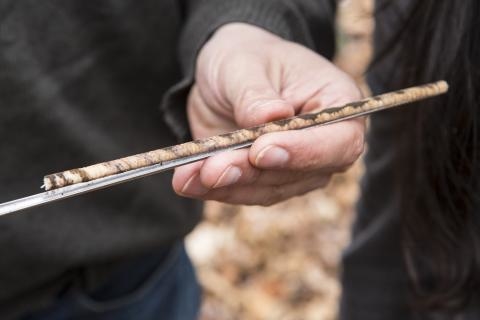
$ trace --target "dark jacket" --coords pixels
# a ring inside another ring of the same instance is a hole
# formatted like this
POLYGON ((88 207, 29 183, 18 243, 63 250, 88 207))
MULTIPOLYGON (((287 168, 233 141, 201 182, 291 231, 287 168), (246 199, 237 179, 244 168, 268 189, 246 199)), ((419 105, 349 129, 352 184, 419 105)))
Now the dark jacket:
MULTIPOLYGON (((239 21, 256 24, 285 38, 302 43, 328 56, 333 55, 333 5, 332 1, 220 0, 203 1, 155 0, 86 1, 76 0, 0 0, 0 202, 39 192, 42 178, 45 174, 95 163, 174 144, 188 135, 185 113, 185 98, 192 81, 196 53, 215 29, 228 22, 239 21)), ((6 319, 49 303, 64 288, 78 282, 95 288, 116 264, 140 254, 167 247, 185 236, 201 218, 200 208, 195 202, 177 197, 171 189, 171 172, 0 218, 0 318, 6 319)))

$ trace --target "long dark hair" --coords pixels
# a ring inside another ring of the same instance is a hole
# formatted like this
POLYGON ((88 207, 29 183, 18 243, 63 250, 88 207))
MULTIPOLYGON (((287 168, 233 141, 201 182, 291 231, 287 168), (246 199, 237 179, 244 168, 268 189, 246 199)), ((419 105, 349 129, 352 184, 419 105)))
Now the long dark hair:
MULTIPOLYGON (((417 307, 428 310, 458 311, 468 304, 474 293, 480 293, 480 187, 479 129, 480 101, 480 0, 447 1, 429 0, 412 1, 408 8, 399 9, 394 19, 398 22, 396 31, 377 56, 375 64, 394 58, 396 71, 390 76, 389 86, 398 88, 443 79, 450 83, 450 92, 446 97, 424 102, 417 108, 407 108, 403 110, 397 124, 403 128, 395 147, 399 149, 398 166, 398 182, 402 196, 403 244, 406 264, 411 282, 414 301, 417 307)), ((377 17, 380 21, 387 8, 378 6, 377 17)), ((389 6, 395 6, 394 1, 386 1, 389 6)))

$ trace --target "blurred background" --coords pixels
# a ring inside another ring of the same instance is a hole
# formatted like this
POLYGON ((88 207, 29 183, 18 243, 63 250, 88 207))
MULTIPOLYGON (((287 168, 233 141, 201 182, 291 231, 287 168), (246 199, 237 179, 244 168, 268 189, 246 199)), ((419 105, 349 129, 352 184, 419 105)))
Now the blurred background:
MULTIPOLYGON (((340 286, 338 282, 339 266, 342 250, 349 241, 350 226, 354 216, 354 205, 359 194, 358 182, 362 172, 362 164, 359 160, 349 171, 334 178, 328 187, 268 208, 233 206, 210 202, 206 203, 204 220, 187 239, 187 248, 197 269, 197 273, 204 290, 204 298, 200 320, 257 319, 319 319, 324 320, 336 319, 338 298, 340 294, 340 286)), ((345 0, 340 3, 337 21, 337 31, 338 50, 335 63, 355 78, 365 95, 369 95, 363 76, 371 57, 371 36, 374 25, 372 17, 373 5, 372 0, 345 0)))

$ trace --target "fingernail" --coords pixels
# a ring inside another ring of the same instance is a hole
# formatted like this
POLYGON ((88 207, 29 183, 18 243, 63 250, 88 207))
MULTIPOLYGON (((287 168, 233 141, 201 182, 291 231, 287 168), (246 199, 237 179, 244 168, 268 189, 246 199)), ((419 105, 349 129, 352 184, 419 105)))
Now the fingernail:
POLYGON ((241 176, 243 171, 239 168, 235 166, 229 166, 222 174, 217 181, 213 187, 214 188, 218 188, 228 186, 233 184, 237 182, 241 176))
POLYGON ((201 196, 206 194, 209 190, 208 188, 207 188, 202 184, 198 173, 197 173, 189 179, 182 189, 181 193, 188 196, 201 196))
POLYGON ((260 151, 255 160, 255 165, 259 167, 266 168, 276 168, 285 166, 289 160, 290 156, 288 152, 284 149, 277 146, 268 146, 260 151))

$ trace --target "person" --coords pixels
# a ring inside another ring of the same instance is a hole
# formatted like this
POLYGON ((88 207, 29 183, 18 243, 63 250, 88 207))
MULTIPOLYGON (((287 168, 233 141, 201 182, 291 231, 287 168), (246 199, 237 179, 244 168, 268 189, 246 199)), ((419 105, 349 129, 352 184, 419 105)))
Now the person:
MULTIPOLYGON (((368 74, 368 81, 374 94, 446 78, 452 88, 447 96, 419 103, 420 106, 373 115, 368 135, 369 149, 365 159, 366 169, 351 243, 344 253, 341 278, 343 291, 340 307, 340 319, 476 319, 480 318, 479 299, 480 285, 479 164, 480 42, 478 29, 480 6, 479 1, 448 2, 428 1, 384 1, 376 1, 375 59, 368 74)), ((277 113, 287 116, 355 98, 357 92, 327 60, 311 54, 305 47, 324 55, 323 47, 334 48, 332 38, 318 27, 332 22, 335 1, 297 1, 288 4, 304 17, 300 36, 283 39, 247 25, 230 24, 220 27, 199 53, 195 84, 189 96, 188 112, 193 136, 198 137, 275 118, 277 113), (340 97, 324 101, 341 93, 340 97), (294 40, 299 46, 285 40, 294 40)), ((251 149, 228 153, 176 170, 172 185, 179 194, 234 203, 268 204, 322 185, 330 173, 355 159, 361 149, 362 123, 354 121, 340 125, 296 133, 271 134, 258 139, 251 149)), ((282 37, 283 28, 267 30, 282 37)), ((285 15, 277 18, 284 22, 288 20, 285 15)), ((259 22, 246 22, 262 27, 259 22)))
MULTIPOLYGON (((357 99, 361 96, 352 80, 315 51, 330 59, 333 53, 333 8, 321 1, 325 20, 304 19, 310 8, 303 3, 289 3, 276 0, 178 1, 118 1, 96 2, 47 0, 42 2, 1 0, 0 5, 0 143, 2 156, 0 202, 38 192, 38 181, 46 174, 162 147, 187 139, 247 126, 357 99), (283 68, 280 82, 278 66, 283 68), (318 30, 318 37, 308 30, 318 30)), ((216 199, 229 202, 267 205, 324 185, 333 172, 344 170, 363 151, 363 120, 354 120, 321 129, 317 128, 291 135, 275 134, 259 139, 250 150, 231 153, 177 170, 173 178, 168 173, 0 218, 0 318, 5 319, 194 319, 198 313, 200 295, 194 272, 183 245, 183 238, 202 217, 198 202, 176 196, 173 190, 185 196, 216 199)))
MULTIPOLYGON (((178 141, 163 120, 158 108, 163 94, 182 77, 175 50, 180 31, 181 7, 173 2, 146 1, 139 5, 134 1, 104 2, 62 1, 13 1, 1 0, 0 6, 0 145, 2 164, 0 171, 0 202, 41 192, 39 182, 45 174, 174 144, 178 141)), ((198 203, 176 197, 169 186, 171 177, 167 174, 4 217, 0 218, 0 319, 133 319, 153 319, 159 316, 172 319, 191 319, 198 311, 200 292, 191 263, 185 253, 182 239, 200 219, 201 213, 198 203)))
POLYGON ((479 64, 479 34, 477 29, 480 10, 479 2, 465 1, 461 3, 426 1, 409 1, 401 2, 377 1, 376 58, 369 73, 369 82, 374 91, 408 86, 445 78, 450 84, 449 93, 444 97, 423 102, 417 107, 372 117, 369 141, 369 151, 366 158, 367 167, 352 244, 345 254, 343 284, 345 293, 342 308, 345 318, 354 318, 361 305, 370 309, 363 311, 364 317, 374 318, 477 319, 480 314, 478 301, 480 266, 478 203, 479 160, 478 156, 479 64), (358 291, 355 287, 374 286, 367 294, 354 296, 358 291), (373 269, 365 272, 367 264, 373 269))
MULTIPOLYGON (((376 1, 375 60, 368 74, 368 81, 374 94, 446 78, 452 88, 447 96, 419 103, 422 107, 386 112, 372 116, 368 139, 369 149, 365 160, 367 168, 362 183, 362 195, 358 204, 351 245, 344 252, 342 264, 342 294, 339 319, 478 319, 480 315, 479 303, 480 275, 479 160, 480 39, 478 29, 480 6, 479 1, 443 2, 427 1, 376 1)), ((311 67, 316 63, 303 55, 305 48, 298 47, 260 31, 233 25, 223 27, 200 52, 199 61, 207 60, 208 70, 202 70, 202 63, 197 68, 202 77, 190 95, 191 131, 199 136, 213 131, 211 122, 198 123, 198 119, 208 119, 205 114, 217 114, 220 123, 233 118, 238 124, 251 125, 243 121, 244 112, 254 112, 247 107, 229 108, 228 102, 235 101, 229 81, 239 86, 238 74, 249 73, 254 84, 262 80, 275 88, 282 101, 295 105, 291 97, 290 76, 305 80, 304 84, 341 81, 342 77, 327 70, 303 70, 296 65, 308 60, 311 67), (225 79, 223 86, 206 88, 201 83, 213 83, 216 78, 225 79), (222 67, 240 55, 241 68, 222 67), (289 57, 296 57, 296 63, 281 60, 287 51, 289 57), (210 52, 216 52, 215 61, 208 61, 210 52), (256 68, 255 58, 264 68, 256 68)), ((173 181, 176 192, 204 199, 213 199, 236 203, 256 203, 258 198, 267 199, 261 188, 258 195, 249 192, 251 187, 268 180, 269 170, 274 169, 278 181, 287 181, 289 169, 300 175, 290 181, 290 187, 280 187, 279 194, 286 195, 304 191, 298 181, 313 176, 319 184, 328 165, 321 161, 332 155, 333 164, 343 163, 336 152, 343 149, 332 140, 350 130, 344 127, 329 127, 310 134, 307 140, 296 139, 294 133, 274 134, 259 139, 251 149, 214 157, 204 162, 178 169, 173 181), (288 152, 276 151, 271 143, 288 152), (302 178, 301 172, 309 172, 302 178)), ((305 5, 304 21, 314 17, 319 25, 332 21, 324 17, 335 10, 334 2, 295 1, 298 6, 305 5)), ((349 157, 360 139, 359 134, 351 136, 343 150, 349 157)), ((319 30, 306 28, 304 33, 310 36, 317 35, 325 46, 329 45, 329 36, 322 37, 319 30)), ((311 104, 305 99, 296 113, 308 110, 311 104)), ((328 93, 320 89, 312 98, 320 100, 328 93)), ((261 99, 256 103, 262 107, 272 102, 261 99)), ((324 107, 329 104, 317 101, 315 106, 324 107)), ((346 93, 355 91, 336 87, 346 93)), ((302 91, 296 83, 295 90, 302 91)))

